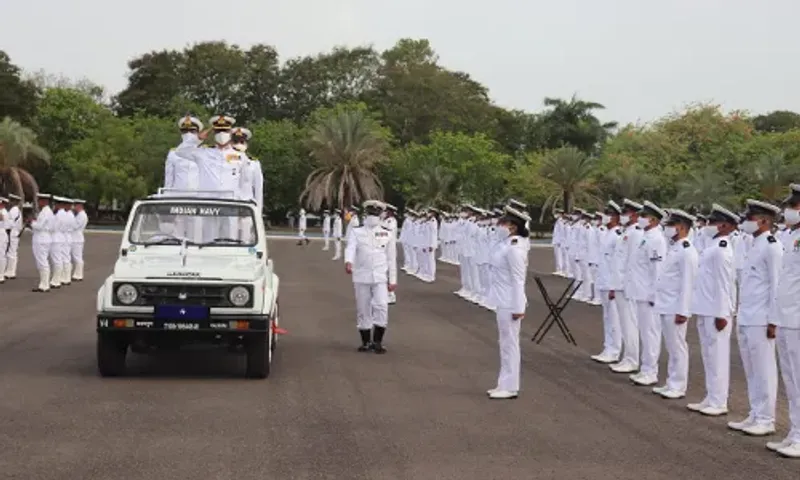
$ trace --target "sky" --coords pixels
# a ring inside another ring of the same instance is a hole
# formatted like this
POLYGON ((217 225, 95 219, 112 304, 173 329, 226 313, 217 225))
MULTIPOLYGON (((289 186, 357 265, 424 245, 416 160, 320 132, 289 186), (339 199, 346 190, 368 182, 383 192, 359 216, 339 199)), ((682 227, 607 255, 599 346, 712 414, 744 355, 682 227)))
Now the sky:
POLYGON ((381 50, 391 47, 399 38, 428 38, 446 68, 466 71, 489 88, 493 101, 502 107, 541 111, 543 97, 577 97, 605 104, 601 119, 624 122, 647 122, 696 102, 714 102, 729 110, 747 110, 755 114, 781 109, 800 111, 800 41, 795 30, 800 14, 800 0, 277 0, 238 0, 231 2, 212 0, 138 0, 130 3, 117 0, 0 0, 0 48, 10 55, 13 62, 28 71, 42 70, 76 79, 86 78, 116 93, 126 86, 127 61, 150 50, 179 49, 200 41, 223 40, 246 47, 260 42, 276 46, 283 59, 326 51, 337 45, 372 45, 381 50))

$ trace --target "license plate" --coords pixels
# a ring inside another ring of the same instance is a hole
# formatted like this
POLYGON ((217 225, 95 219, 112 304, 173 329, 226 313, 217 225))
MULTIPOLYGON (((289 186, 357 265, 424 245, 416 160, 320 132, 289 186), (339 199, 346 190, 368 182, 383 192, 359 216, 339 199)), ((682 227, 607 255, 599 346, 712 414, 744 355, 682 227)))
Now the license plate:
POLYGON ((157 320, 165 320, 179 322, 184 321, 188 323, 195 321, 207 320, 210 315, 210 308, 206 306, 159 305, 155 309, 154 315, 157 320))
POLYGON ((163 324, 165 330, 178 330, 182 331, 191 330, 199 330, 200 326, 196 323, 178 323, 166 322, 163 324))

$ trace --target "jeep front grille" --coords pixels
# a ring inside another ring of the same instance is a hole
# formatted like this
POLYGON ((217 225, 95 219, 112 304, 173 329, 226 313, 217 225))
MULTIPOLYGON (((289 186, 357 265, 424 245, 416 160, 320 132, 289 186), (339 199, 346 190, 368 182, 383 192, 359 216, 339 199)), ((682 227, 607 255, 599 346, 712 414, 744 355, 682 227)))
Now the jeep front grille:
POLYGON ((210 285, 140 284, 139 288, 141 305, 145 306, 168 305, 198 305, 210 307, 232 307, 228 297, 229 290, 233 286, 210 285))

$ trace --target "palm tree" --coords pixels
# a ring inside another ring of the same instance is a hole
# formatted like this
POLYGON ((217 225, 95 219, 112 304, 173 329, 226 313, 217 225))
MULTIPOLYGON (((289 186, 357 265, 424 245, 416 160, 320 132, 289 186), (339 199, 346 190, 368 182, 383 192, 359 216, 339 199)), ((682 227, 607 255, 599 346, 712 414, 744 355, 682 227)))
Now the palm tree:
POLYGON ((623 165, 612 172, 606 177, 611 191, 617 196, 621 198, 641 198, 644 194, 653 184, 653 178, 641 169, 640 167, 628 165, 623 165))
POLYGON ((679 183, 677 187, 678 193, 674 203, 678 206, 690 210, 709 210, 713 203, 727 203, 731 201, 731 177, 709 165, 702 170, 690 171, 687 179, 679 183))
POLYGON ((38 189, 38 185, 33 177, 24 167, 37 160, 47 162, 50 158, 48 152, 36 143, 36 135, 32 130, 6 116, 0 124, 0 184, 3 190, 14 193, 24 199, 34 200, 38 189))
POLYGON ((753 167, 753 173, 760 190, 761 195, 768 201, 775 203, 779 202, 785 195, 786 186, 793 181, 798 171, 796 167, 787 162, 784 152, 774 152, 763 155, 753 167))
POLYGON ((387 159, 388 143, 373 120, 360 111, 345 111, 332 114, 322 120, 312 129, 308 143, 316 168, 307 176, 305 188, 300 196, 300 202, 311 210, 317 210, 324 204, 330 207, 335 205, 341 208, 370 199, 383 199, 383 187, 376 172, 376 167, 387 159))
POLYGON ((419 205, 425 205, 443 208, 452 207, 458 203, 459 191, 455 176, 441 165, 434 163, 424 164, 421 170, 417 171, 414 178, 413 192, 410 199, 419 205))
POLYGON ((542 209, 542 216, 561 202, 565 210, 570 211, 576 203, 583 205, 598 205, 602 202, 598 197, 598 190, 592 178, 595 169, 596 159, 587 155, 574 147, 563 147, 549 153, 544 160, 540 172, 541 176, 554 184, 558 188, 546 199, 542 209))
POLYGON ((544 98, 544 105, 552 109, 543 114, 542 119, 547 138, 546 142, 548 148, 556 148, 566 145, 572 145, 587 153, 596 153, 597 148, 617 126, 616 122, 603 123, 594 115, 594 111, 605 109, 603 104, 581 100, 574 94, 571 99, 567 101, 556 98, 544 98))

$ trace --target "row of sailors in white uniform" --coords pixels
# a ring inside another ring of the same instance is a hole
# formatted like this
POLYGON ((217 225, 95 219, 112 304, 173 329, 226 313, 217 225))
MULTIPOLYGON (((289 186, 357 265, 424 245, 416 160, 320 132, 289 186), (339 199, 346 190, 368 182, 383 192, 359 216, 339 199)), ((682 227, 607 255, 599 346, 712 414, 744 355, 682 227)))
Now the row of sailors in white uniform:
POLYGON ((21 198, 13 194, 9 194, 9 198, 0 197, 0 283, 4 283, 6 278, 11 279, 16 278, 16 271, 17 267, 19 238, 24 227, 23 214, 19 205, 21 198))
POLYGON ((29 223, 33 232, 32 245, 33 254, 40 277, 38 286, 33 291, 45 292, 63 285, 69 285, 72 280, 79 281, 83 279, 84 265, 83 253, 84 247, 84 232, 88 222, 87 216, 81 207, 72 210, 73 205, 83 206, 86 201, 79 199, 70 199, 43 193, 38 193, 39 211, 35 220, 29 223), (50 207, 51 199, 56 211, 50 207))
MULTIPOLYGON (((604 219, 612 221, 612 227, 599 237, 595 289, 603 306, 604 348, 593 360, 610 364, 613 372, 631 373, 630 378, 637 385, 656 385, 662 336, 668 353, 668 370, 665 385, 653 388, 653 392, 669 399, 684 398, 687 388, 689 357, 686 337, 687 319, 696 316, 705 376, 706 398, 686 407, 710 417, 728 414, 730 351, 730 336, 734 321, 747 385, 750 411, 745 420, 728 423, 729 428, 755 436, 774 434, 778 377, 776 345, 789 406, 791 429, 784 441, 767 443, 768 448, 788 457, 800 458, 800 301, 800 229, 795 228, 778 240, 767 228, 781 215, 781 208, 764 202, 748 199, 744 222, 733 212, 715 204, 709 217, 711 225, 705 228, 700 253, 687 235, 696 218, 680 210, 663 210, 648 201, 642 206, 625 198, 622 208, 613 202, 607 204, 604 219), (626 226, 613 225, 616 218, 628 221, 626 226), (667 225, 662 230, 659 225, 664 219, 667 225)), ((800 185, 792 185, 793 194, 786 201, 789 207, 782 213, 790 225, 800 225, 800 185)))
MULTIPOLYGON (((495 227, 499 218, 503 216, 503 210, 498 209, 488 210, 465 204, 458 215, 447 213, 431 208, 421 212, 410 210, 406 212, 400 235, 400 240, 404 249, 404 261, 403 270, 426 281, 431 282, 435 280, 435 251, 441 247, 440 261, 459 266, 461 287, 455 294, 473 303, 490 310, 496 310, 490 299, 490 258, 492 250, 499 242, 503 241, 495 227), (436 218, 441 215, 441 222, 436 218)), ((508 204, 513 208, 525 210, 527 205, 512 199, 508 204)), ((523 239, 529 249, 528 238, 523 239)))

